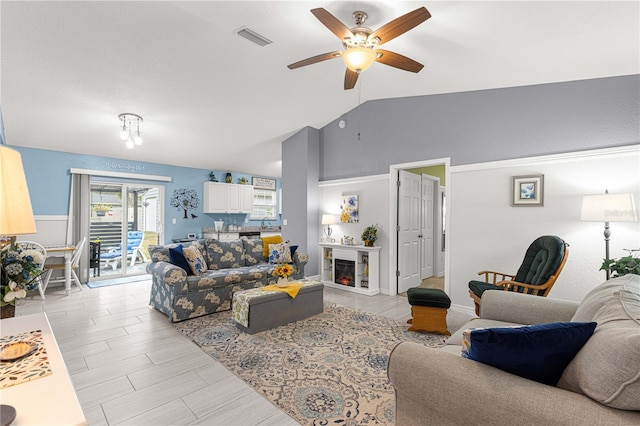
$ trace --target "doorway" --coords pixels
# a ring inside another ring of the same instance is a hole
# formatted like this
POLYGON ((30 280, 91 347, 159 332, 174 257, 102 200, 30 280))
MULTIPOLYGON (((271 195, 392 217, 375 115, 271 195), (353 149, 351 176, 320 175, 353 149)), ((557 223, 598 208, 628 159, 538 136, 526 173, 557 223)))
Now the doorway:
POLYGON ((425 278, 434 277, 444 281, 444 290, 448 291, 449 285, 446 272, 448 267, 448 250, 446 250, 446 235, 444 231, 448 220, 445 213, 447 208, 447 185, 449 170, 449 158, 394 165, 390 166, 390 175, 399 177, 390 181, 390 228, 398 231, 390 234, 389 266, 390 294, 404 293, 408 288, 419 286, 425 278))
POLYGON ((121 182, 107 181, 102 178, 93 176, 90 183, 90 220, 89 229, 91 250, 89 276, 89 281, 132 276, 146 274, 146 266, 150 259, 148 247, 162 242, 162 187, 136 182, 121 182))

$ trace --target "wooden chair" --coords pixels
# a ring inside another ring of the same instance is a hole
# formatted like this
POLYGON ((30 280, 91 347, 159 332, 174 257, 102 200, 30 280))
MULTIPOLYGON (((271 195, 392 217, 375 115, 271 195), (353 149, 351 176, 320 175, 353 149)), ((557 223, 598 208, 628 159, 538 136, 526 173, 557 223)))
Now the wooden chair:
POLYGON ((529 246, 521 266, 515 275, 487 270, 478 272, 478 275, 484 275, 484 281, 473 280, 469 282, 469 295, 474 300, 476 316, 480 314, 481 298, 484 291, 497 290, 512 291, 546 297, 555 283, 565 264, 569 253, 569 245, 557 236, 542 236, 537 239, 529 246))
MULTIPOLYGON (((71 272, 71 284, 75 283, 81 290, 84 290, 81 282, 76 272, 79 268, 80 260, 85 245, 88 237, 83 237, 75 246, 75 250, 70 262, 71 272)), ((45 265, 46 272, 43 281, 45 291, 49 283, 56 282, 61 282, 65 281, 64 275, 60 277, 51 280, 51 275, 54 270, 60 270, 64 271, 65 267, 64 263, 57 263, 53 264, 49 264, 45 265)))

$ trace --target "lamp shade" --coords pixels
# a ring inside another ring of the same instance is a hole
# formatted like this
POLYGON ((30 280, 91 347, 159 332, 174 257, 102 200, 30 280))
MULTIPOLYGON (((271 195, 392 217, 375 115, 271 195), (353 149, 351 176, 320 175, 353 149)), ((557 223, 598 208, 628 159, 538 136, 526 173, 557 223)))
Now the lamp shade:
POLYGON ((36 229, 27 185, 21 159, 20 153, 3 145, 0 145, 0 235, 11 236, 36 233, 36 229))
POLYGON ((637 220, 635 210, 633 194, 627 193, 625 194, 611 194, 585 195, 583 198, 581 216, 581 221, 614 222, 629 222, 637 220))
POLYGON ((336 223, 336 220, 334 215, 328 214, 323 214, 322 217, 321 224, 324 225, 331 225, 336 223))
POLYGON ((358 73, 367 69, 372 65, 376 58, 376 53, 373 49, 364 47, 352 47, 346 49, 342 56, 345 64, 351 70, 358 73))

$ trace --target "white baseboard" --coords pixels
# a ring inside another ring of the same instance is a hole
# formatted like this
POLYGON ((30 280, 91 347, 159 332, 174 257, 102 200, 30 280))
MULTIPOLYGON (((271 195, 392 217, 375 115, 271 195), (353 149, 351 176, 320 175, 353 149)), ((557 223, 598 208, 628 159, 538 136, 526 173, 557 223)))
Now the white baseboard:
POLYGON ((450 309, 454 311, 459 312, 473 316, 475 316, 475 308, 462 305, 451 304, 450 309))

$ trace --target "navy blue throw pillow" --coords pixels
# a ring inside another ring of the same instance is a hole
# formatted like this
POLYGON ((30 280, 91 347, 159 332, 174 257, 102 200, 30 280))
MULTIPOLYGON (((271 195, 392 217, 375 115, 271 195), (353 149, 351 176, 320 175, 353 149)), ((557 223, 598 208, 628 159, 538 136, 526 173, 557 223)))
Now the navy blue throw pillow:
POLYGON ((183 245, 178 245, 177 247, 169 248, 169 254, 171 263, 184 269, 187 275, 193 275, 190 267, 183 253, 183 245))
POLYGON ((298 245, 290 245, 291 258, 293 259, 296 251, 298 247, 298 245))
POLYGON ((487 364, 516 375, 548 385, 555 386, 568 365, 592 335, 596 327, 597 322, 557 322, 551 323, 518 327, 503 327, 465 330, 463 340, 463 357, 487 364))

